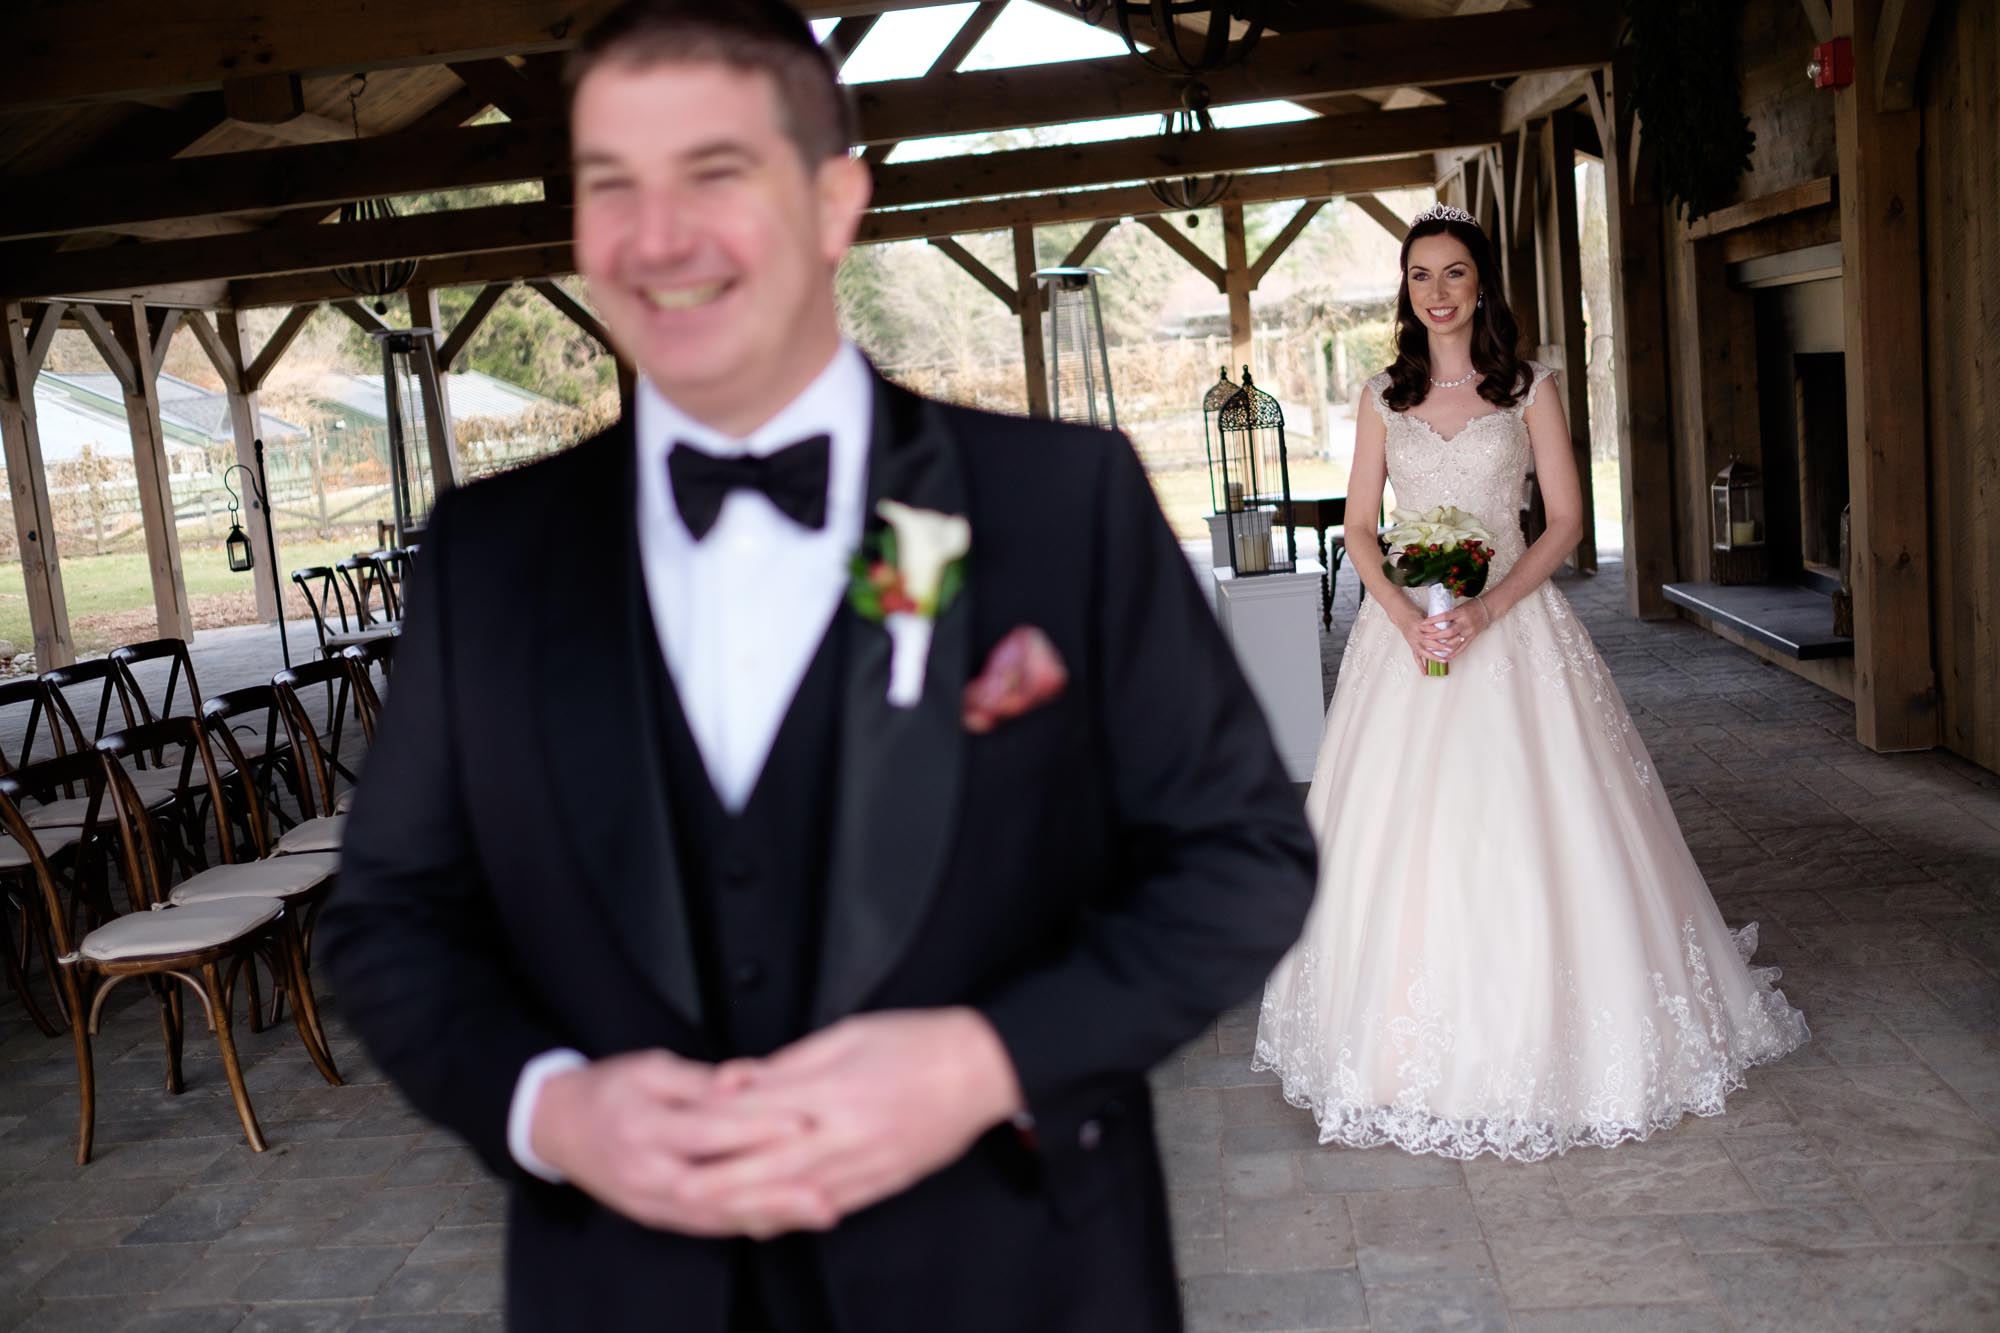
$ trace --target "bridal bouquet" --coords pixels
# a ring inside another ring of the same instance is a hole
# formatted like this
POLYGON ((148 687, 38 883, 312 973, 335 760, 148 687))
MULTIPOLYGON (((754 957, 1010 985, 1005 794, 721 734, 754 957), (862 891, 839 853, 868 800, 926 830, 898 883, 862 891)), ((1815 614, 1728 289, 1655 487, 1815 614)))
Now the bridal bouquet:
MULTIPOLYGON (((1437 616, 1452 608, 1455 597, 1474 597, 1485 587, 1494 539, 1477 519, 1448 504, 1420 512, 1402 509, 1391 511, 1391 525, 1381 536, 1388 555, 1383 572, 1398 586, 1428 588, 1426 615, 1437 616)), ((1426 661, 1426 675, 1448 676, 1449 662, 1426 661)))

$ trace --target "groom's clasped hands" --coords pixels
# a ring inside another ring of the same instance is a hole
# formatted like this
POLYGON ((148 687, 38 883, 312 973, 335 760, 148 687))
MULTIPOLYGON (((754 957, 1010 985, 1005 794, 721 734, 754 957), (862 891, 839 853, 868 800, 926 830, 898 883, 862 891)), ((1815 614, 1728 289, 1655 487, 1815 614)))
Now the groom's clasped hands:
POLYGON ((880 1012, 851 1017, 764 1058, 709 1065, 656 1049, 613 1056, 549 1079, 536 1106, 531 1140, 536 1154, 597 1201, 646 1226, 695 1235, 768 1237, 796 1230, 822 1230, 957 1159, 980 1134, 1022 1110, 1022 1096, 1006 1051, 986 1019, 969 1008, 880 1012))

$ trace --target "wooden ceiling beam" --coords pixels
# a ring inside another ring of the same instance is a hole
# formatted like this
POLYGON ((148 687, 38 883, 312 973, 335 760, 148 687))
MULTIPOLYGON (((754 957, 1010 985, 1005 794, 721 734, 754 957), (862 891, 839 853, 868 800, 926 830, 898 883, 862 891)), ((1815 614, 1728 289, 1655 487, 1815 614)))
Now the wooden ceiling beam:
MULTIPOLYGON (((576 272, 572 246, 566 242, 435 258, 421 262, 417 279, 434 290, 455 286, 526 281, 535 278, 569 275, 576 272)), ((353 294, 324 269, 272 277, 239 280, 228 284, 227 304, 242 309, 331 301, 347 298, 353 294)))
POLYGON ((1504 134, 1513 134, 1529 121, 1543 118, 1589 95, 1592 71, 1585 69, 1567 69, 1526 75, 1516 79, 1501 95, 1501 129, 1504 134))
POLYGON ((483 207, 373 221, 290 227, 239 235, 110 247, 49 255, 21 253, 33 242, 0 247, 0 292, 36 297, 57 296, 116 287, 263 276, 352 265, 516 249, 569 240, 572 210, 556 205, 535 203, 483 207))
POLYGON ((1317 162, 1344 161, 1491 142, 1499 137, 1496 98, 1477 103, 1323 118, 1317 120, 1216 131, 1178 139, 1156 136, 1110 142, 1025 149, 878 167, 874 201, 883 207, 1082 187, 1175 176, 1244 171, 1317 162))
MULTIPOLYGON (((875 243, 1001 230, 1020 224, 1043 225, 1127 217, 1137 218, 1186 211, 1165 208, 1145 185, 1112 189, 1048 193, 944 206, 882 211, 864 217, 858 242, 875 243)), ((1429 154, 1237 176, 1220 201, 1244 204, 1332 197, 1372 191, 1427 187, 1435 181, 1429 154)))
POLYGON ((448 182, 454 187, 501 184, 569 172, 567 129, 558 120, 393 134, 297 147, 217 154, 127 166, 113 171, 97 168, 6 179, 11 204, 0 215, 0 237, 21 237, 113 228, 184 218, 303 207, 330 208, 350 199, 421 192, 448 182))
MULTIPOLYGON (((1214 105, 1311 98, 1374 89, 1481 82, 1544 71, 1597 68, 1612 59, 1615 34, 1610 10, 1593 17, 1572 12, 1526 9, 1463 17, 1362 25, 1321 33, 1273 38, 1260 43, 1253 59, 1203 78, 1214 105)), ((1181 105, 1178 85, 1132 55, 878 82, 855 88, 864 143, 960 134, 1168 111, 1181 105)))
MULTIPOLYGON (((129 100, 206 89, 243 76, 321 76, 567 49, 614 5, 614 0, 428 0, 387 6, 372 0, 325 0, 285 5, 252 19, 240 0, 92 0, 89 4, 47 2, 12 7, 8 17, 9 72, 0 83, 0 111, 23 110, 95 100, 129 100)), ((922 7, 938 0, 795 0, 795 7, 811 18, 840 18, 922 7)))
POLYGON ((559 86, 537 81, 505 59, 495 58, 486 60, 454 62, 449 67, 473 94, 500 109, 511 121, 560 120, 566 113, 566 104, 559 86))

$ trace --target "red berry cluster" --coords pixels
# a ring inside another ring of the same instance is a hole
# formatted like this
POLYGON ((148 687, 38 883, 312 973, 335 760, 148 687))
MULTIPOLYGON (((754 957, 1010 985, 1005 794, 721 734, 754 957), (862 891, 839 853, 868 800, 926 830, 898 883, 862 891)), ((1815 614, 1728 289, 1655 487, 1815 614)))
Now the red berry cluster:
POLYGON ((868 581, 880 591, 882 613, 886 615, 917 612, 918 606, 905 589, 901 573, 885 561, 878 561, 869 566, 868 581))

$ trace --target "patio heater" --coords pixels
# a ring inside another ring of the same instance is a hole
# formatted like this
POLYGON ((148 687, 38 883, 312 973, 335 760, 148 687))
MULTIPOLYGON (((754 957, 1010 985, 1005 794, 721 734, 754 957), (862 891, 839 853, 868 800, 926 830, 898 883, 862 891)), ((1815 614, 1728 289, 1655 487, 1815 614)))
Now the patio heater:
POLYGON ((396 544, 403 547, 425 524, 436 495, 435 455, 428 422, 444 420, 444 408, 438 381, 433 330, 424 326, 409 329, 377 330, 369 334, 382 346, 385 411, 396 544))
POLYGON ((1219 480, 1231 568, 1239 576, 1294 572, 1296 565, 1292 536, 1293 516, 1283 412, 1276 398, 1257 388, 1247 365, 1240 386, 1223 404, 1216 417, 1217 447, 1211 469, 1212 490, 1219 480), (1272 538, 1275 528, 1285 533, 1281 554, 1272 538))
POLYGON ((1092 267, 1057 267, 1038 271, 1034 276, 1041 287, 1049 324, 1051 414, 1054 419, 1115 429, 1117 422, 1105 334, 1096 280, 1108 270, 1092 267))

